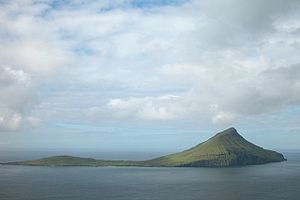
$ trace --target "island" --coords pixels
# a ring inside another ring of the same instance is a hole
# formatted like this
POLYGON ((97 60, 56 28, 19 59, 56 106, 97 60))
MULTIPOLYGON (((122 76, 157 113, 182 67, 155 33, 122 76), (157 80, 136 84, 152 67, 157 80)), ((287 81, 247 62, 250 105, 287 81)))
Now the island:
POLYGON ((235 128, 230 128, 216 134, 216 135, 206 141, 184 151, 148 160, 140 161, 116 160, 99 160, 91 158, 85 158, 69 156, 56 156, 35 160, 17 161, 15 162, 1 163, 7 165, 16 165, 39 166, 90 166, 94 167, 113 166, 127 166, 150 167, 221 167, 240 166, 262 164, 274 162, 280 162, 286 160, 283 155, 277 152, 260 147, 246 140, 237 132, 235 128))

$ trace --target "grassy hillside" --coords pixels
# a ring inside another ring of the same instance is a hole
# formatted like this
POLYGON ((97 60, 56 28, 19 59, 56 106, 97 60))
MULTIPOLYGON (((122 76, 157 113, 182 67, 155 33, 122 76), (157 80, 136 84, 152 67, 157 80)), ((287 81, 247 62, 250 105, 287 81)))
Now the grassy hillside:
POLYGON ((206 141, 194 147, 179 153, 169 155, 150 160, 140 161, 110 160, 98 160, 90 158, 84 158, 68 156, 56 156, 42 159, 7 163, 7 164, 26 165, 51 166, 145 166, 152 167, 156 166, 169 167, 221 167, 245 165, 262 164, 272 162, 279 162, 285 160, 282 154, 269 150, 264 149, 249 142, 239 135, 234 128, 230 128, 222 132, 218 133, 213 137, 206 141))
POLYGON ((51 157, 35 160, 20 161, 14 162, 10 162, 9 164, 21 165, 40 166, 92 166, 96 167, 101 166, 135 166, 140 165, 143 163, 140 161, 110 160, 98 160, 91 158, 85 158, 69 156, 54 156, 52 157, 51 157))
POLYGON ((261 164, 271 162, 279 162, 285 160, 282 154, 278 153, 274 151, 264 149, 249 142, 242 137, 237 132, 234 128, 230 128, 226 130, 217 134, 213 137, 206 141, 192 148, 179 153, 177 153, 152 160, 148 162, 154 165, 169 166, 193 166, 218 167, 229 166, 242 165, 261 164))

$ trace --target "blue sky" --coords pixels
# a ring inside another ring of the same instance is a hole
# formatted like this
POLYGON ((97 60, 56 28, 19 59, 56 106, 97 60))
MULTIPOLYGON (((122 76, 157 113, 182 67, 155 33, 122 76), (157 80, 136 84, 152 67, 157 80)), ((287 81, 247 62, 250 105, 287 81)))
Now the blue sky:
POLYGON ((0 2, 0 148, 63 149, 89 149, 105 151, 173 151, 182 149, 198 143, 208 138, 218 131, 233 126, 244 136, 254 142, 265 147, 277 149, 300 149, 300 57, 300 15, 298 11, 300 4, 297 0, 282 1, 278 0, 260 1, 220 0, 202 1, 164 0, 143 1, 139 0, 91 1, 12 0, 0 2))

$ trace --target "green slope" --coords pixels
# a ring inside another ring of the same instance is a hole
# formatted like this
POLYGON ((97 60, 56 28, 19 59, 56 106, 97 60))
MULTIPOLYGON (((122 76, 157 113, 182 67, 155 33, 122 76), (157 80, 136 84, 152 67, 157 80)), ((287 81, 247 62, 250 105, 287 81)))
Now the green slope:
POLYGON ((51 157, 35 160, 19 161, 6 163, 9 164, 21 165, 40 166, 96 166, 94 167, 101 166, 136 166, 143 162, 139 161, 133 161, 113 160, 98 160, 91 158, 85 158, 70 156, 55 156, 51 157))
POLYGON ((7 163, 5 164, 26 165, 49 166, 144 166, 153 167, 157 166, 166 167, 224 167, 233 166, 250 165, 284 161, 285 159, 282 154, 269 150, 264 149, 249 142, 237 133, 236 129, 230 128, 222 132, 218 133, 213 137, 206 141, 194 147, 179 153, 169 155, 150 160, 140 161, 110 160, 98 160, 90 158, 84 158, 68 156, 56 156, 42 159, 7 163))
POLYGON ((180 166, 219 167, 228 166, 245 165, 260 164, 272 162, 279 162, 285 160, 282 154, 278 153, 274 151, 264 149, 249 142, 242 137, 237 132, 234 128, 230 128, 226 130, 217 134, 213 137, 206 141, 192 148, 179 153, 174 154, 162 157, 149 161, 152 165, 169 166, 180 166))

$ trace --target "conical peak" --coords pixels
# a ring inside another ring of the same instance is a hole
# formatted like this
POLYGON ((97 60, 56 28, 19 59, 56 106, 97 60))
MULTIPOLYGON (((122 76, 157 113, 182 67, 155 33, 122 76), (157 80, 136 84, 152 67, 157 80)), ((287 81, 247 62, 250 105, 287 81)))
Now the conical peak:
POLYGON ((230 127, 232 128, 229 128, 223 131, 216 134, 216 136, 224 136, 235 135, 239 135, 237 131, 234 127, 230 127))
MULTIPOLYGON (((225 141, 232 141, 238 139, 238 140, 243 139, 244 139, 237 131, 234 127, 233 127, 226 129, 220 132, 219 132, 212 137, 207 140, 206 142, 208 142, 207 144, 212 142, 216 142, 219 143, 225 141)), ((200 146, 202 144, 201 142, 200 146)))

